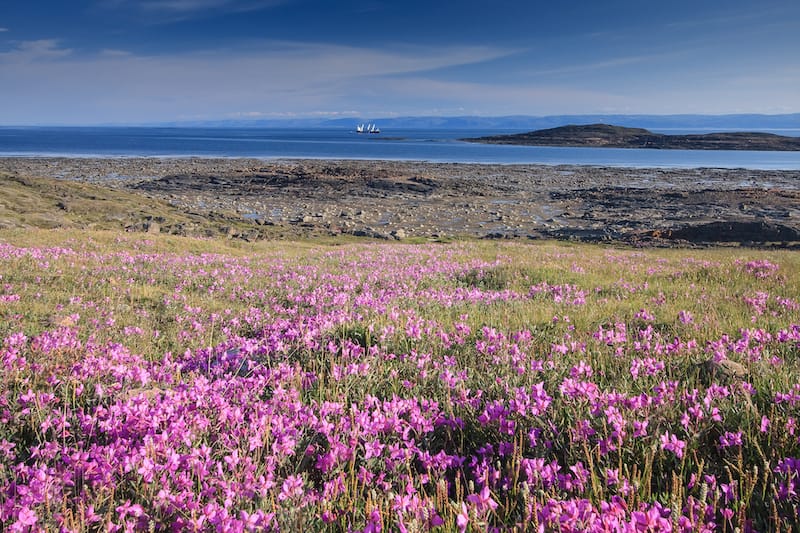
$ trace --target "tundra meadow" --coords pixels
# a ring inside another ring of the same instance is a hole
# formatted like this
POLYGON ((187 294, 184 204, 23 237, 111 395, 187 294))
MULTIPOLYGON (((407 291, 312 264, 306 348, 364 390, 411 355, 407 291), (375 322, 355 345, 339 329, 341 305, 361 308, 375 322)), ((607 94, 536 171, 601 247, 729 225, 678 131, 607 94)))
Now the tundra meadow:
POLYGON ((800 258, 796 253, 740 249, 660 250, 545 243, 460 242, 413 244, 252 244, 158 236, 61 230, 3 234, 0 244, 0 522, 5 531, 488 531, 798 531, 800 496, 800 258))

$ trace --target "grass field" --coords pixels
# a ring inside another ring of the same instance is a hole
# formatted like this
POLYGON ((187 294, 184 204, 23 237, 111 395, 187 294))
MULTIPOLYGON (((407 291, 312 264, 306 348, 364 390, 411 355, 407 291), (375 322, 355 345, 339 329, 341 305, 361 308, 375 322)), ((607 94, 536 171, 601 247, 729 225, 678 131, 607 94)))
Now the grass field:
POLYGON ((123 531, 482 531, 487 529, 585 531, 797 531, 800 477, 800 254, 739 249, 649 250, 549 243, 345 244, 249 242, 75 230, 4 230, 0 234, 0 519, 6 530, 123 531))

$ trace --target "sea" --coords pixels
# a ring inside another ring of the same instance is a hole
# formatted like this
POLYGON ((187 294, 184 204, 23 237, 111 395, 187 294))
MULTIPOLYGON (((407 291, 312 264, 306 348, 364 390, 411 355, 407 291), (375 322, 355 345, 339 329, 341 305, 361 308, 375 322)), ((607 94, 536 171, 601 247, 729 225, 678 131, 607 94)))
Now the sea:
MULTIPOLYGON (((358 134, 355 129, 335 128, 292 129, 288 128, 122 127, 0 127, 0 157, 16 156, 31 157, 190 157, 215 158, 384 160, 456 163, 577 165, 653 168, 735 168, 766 170, 800 170, 800 152, 675 150, 511 146, 470 143, 459 139, 499 134, 516 133, 520 130, 410 129, 384 130, 379 134, 358 134)), ((773 131, 783 135, 800 136, 800 130, 773 131)), ((699 130, 664 131, 664 133, 705 133, 699 130)))

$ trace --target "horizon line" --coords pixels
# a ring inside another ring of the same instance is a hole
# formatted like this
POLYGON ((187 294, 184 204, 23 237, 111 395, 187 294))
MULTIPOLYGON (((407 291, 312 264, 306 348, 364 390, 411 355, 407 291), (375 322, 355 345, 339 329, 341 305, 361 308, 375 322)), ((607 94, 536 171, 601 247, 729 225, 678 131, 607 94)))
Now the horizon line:
POLYGON ((365 115, 330 117, 299 116, 295 117, 276 117, 204 118, 166 120, 142 122, 123 122, 49 123, 45 122, 13 124, 0 124, 0 128, 51 127, 181 127, 181 123, 188 126, 192 124, 231 123, 240 124, 266 122, 279 123, 306 122, 310 124, 321 124, 346 121, 367 121, 434 120, 438 119, 447 120, 469 119, 484 120, 536 120, 602 117, 656 119, 681 118, 705 118, 712 119, 742 117, 784 118, 800 118, 800 111, 781 113, 766 113, 748 112, 703 114, 705 113, 620 113, 616 112, 604 113, 600 112, 594 113, 534 115, 523 114, 486 115, 472 114, 448 115, 404 115, 369 118, 365 115))

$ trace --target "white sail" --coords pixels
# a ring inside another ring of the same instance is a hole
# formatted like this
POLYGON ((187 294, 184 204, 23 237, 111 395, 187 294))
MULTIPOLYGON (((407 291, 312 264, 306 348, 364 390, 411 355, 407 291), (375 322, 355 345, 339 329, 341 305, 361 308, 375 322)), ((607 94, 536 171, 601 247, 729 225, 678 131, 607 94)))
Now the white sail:
POLYGON ((356 133, 380 133, 380 130, 375 123, 362 123, 356 126, 356 133))

